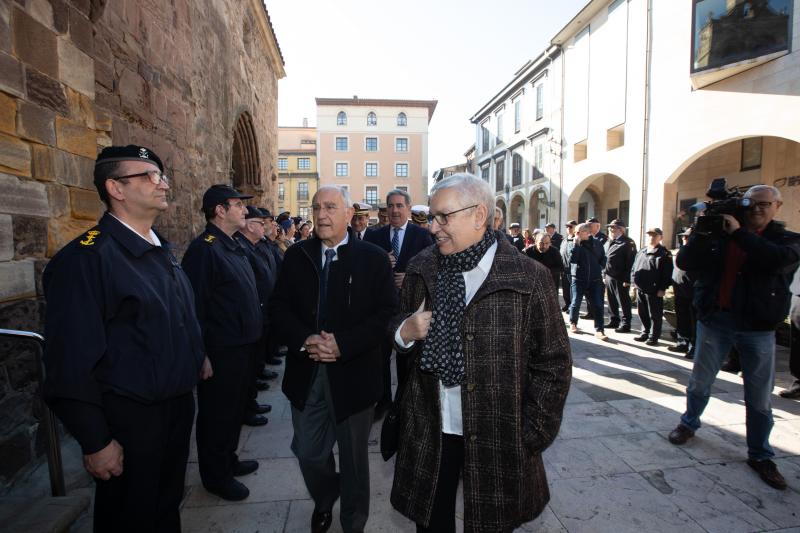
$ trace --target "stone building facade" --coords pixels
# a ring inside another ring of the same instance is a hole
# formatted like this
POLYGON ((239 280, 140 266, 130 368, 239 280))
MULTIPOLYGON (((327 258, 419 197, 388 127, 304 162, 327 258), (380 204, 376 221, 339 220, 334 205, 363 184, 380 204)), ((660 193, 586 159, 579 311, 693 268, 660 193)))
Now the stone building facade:
MULTIPOLYGON (((281 51, 262 0, 214 0, 158 2, 150 0, 0 0, 0 328, 42 331, 43 303, 40 277, 48 259, 67 242, 93 225, 104 210, 92 183, 93 161, 101 147, 113 144, 138 144, 150 147, 162 158, 171 181, 171 207, 157 222, 158 229, 181 251, 205 224, 200 209, 203 191, 213 183, 229 183, 256 196, 254 202, 273 208, 277 151, 277 81, 285 75, 281 51)), ((42 451, 35 394, 37 383, 33 351, 7 341, 0 344, 0 491, 11 484, 42 451)))

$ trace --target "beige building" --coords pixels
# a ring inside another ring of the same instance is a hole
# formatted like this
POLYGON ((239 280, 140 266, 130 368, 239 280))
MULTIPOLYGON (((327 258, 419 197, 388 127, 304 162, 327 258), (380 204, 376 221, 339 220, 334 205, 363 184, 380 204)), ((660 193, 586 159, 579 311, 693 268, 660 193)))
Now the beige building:
POLYGON ((311 217, 311 199, 318 189, 319 177, 317 166, 317 128, 305 127, 280 127, 278 137, 278 182, 276 198, 276 215, 284 211, 288 211, 294 216, 298 215, 306 219, 311 217))
MULTIPOLYGON (((428 127, 437 104, 435 100, 409 100, 363 99, 346 99, 317 98, 317 150, 321 185, 339 185, 349 189, 353 201, 363 201, 374 206, 385 201, 385 194, 392 189, 404 189, 410 194, 413 204, 426 204, 428 199, 428 127)), ((376 210, 372 210, 372 217, 376 217, 376 210)))

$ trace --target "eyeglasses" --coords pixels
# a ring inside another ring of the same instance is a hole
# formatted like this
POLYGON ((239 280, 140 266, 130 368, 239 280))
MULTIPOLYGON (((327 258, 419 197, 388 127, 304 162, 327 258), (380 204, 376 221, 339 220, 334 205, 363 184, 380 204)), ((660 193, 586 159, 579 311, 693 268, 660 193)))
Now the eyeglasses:
POLYGON ((149 171, 133 174, 121 176, 110 177, 107 179, 118 180, 137 177, 142 177, 147 176, 150 182, 154 185, 158 185, 162 182, 169 186, 169 179, 167 175, 162 172, 158 170, 149 170, 149 171))
POLYGON ((466 207, 447 213, 442 213, 434 214, 430 213, 426 216, 429 224, 433 222, 434 220, 441 226, 447 225, 448 217, 455 214, 468 209, 474 208, 478 206, 478 203, 470 206, 466 207))
POLYGON ((762 201, 758 202, 753 202, 750 207, 757 207, 761 209, 766 209, 770 207, 776 201, 762 201))

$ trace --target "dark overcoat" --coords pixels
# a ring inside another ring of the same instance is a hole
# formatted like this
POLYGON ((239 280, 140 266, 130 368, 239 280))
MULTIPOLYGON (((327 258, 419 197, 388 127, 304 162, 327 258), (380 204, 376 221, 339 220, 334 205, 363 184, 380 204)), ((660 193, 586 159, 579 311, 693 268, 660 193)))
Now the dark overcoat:
POLYGON ((272 331, 277 340, 288 347, 282 390, 294 407, 303 411, 318 364, 326 364, 335 414, 338 422, 376 403, 383 393, 383 365, 380 348, 385 339, 384 333, 397 309, 397 295, 388 256, 376 246, 358 239, 351 232, 348 243, 338 248, 338 259, 331 264, 328 282, 326 324, 319 324, 319 279, 322 268, 322 243, 317 237, 299 242, 286 251, 279 278, 270 300, 272 331), (317 333, 324 329, 335 336, 342 357, 332 364, 312 361, 302 347, 309 335, 317 333))
MULTIPOLYGON (((466 308, 461 328, 466 368, 461 397, 465 451, 463 474, 465 532, 492 532, 512 529, 536 517, 550 500, 541 452, 552 443, 558 432, 571 377, 571 356, 565 328, 548 270, 519 252, 498 233, 498 248, 488 276, 466 308)), ((418 358, 423 343, 417 342, 411 353, 412 361, 407 388, 401 398, 400 415, 401 440, 396 461, 391 503, 400 512, 415 522, 427 525, 430 521, 440 461, 442 423, 438 379, 419 370, 418 358)), ((426 309, 432 308, 437 270, 436 251, 432 246, 419 254, 409 263, 401 294, 401 312, 391 324, 392 334, 404 319, 418 308, 424 297, 426 309)))

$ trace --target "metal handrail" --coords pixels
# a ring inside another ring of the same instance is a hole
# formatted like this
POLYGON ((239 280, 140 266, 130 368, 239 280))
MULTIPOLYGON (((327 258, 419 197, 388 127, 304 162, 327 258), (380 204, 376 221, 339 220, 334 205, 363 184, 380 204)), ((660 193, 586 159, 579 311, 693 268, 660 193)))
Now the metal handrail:
MULTIPOLYGON (((54 415, 42 398, 43 418, 47 442, 47 454, 51 492, 52 496, 65 496, 66 494, 61 451, 56 421, 54 415)), ((36 357, 37 371, 40 384, 40 393, 44 383, 45 371, 43 364, 44 337, 34 332, 4 329, 0 329, 0 337, 11 338, 21 340, 33 341, 36 346, 36 357)))

